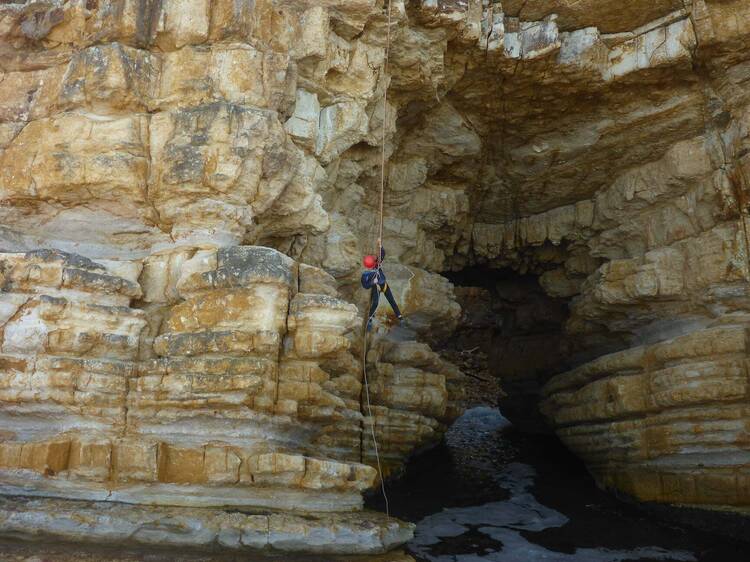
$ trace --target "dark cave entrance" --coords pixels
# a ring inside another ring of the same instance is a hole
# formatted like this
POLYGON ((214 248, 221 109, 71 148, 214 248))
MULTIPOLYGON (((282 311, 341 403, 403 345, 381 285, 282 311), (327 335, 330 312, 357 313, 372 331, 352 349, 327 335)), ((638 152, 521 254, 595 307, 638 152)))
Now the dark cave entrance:
POLYGON ((456 297, 462 308, 462 319, 457 329, 445 346, 444 353, 454 358, 481 357, 480 361, 462 365, 465 371, 479 366, 483 373, 467 372, 467 376, 477 378, 490 377, 499 383, 501 390, 496 400, 503 414, 522 430, 533 432, 545 432, 549 430, 538 411, 537 404, 541 388, 552 376, 571 368, 572 346, 564 331, 569 314, 569 299, 552 297, 546 294, 539 282, 539 276, 534 274, 522 274, 510 268, 494 269, 482 265, 443 274, 454 284, 456 297))
MULTIPOLYGON (((439 443, 412 456, 399 476, 386 482, 390 514, 418 524, 416 538, 406 545, 406 551, 419 562, 465 557, 478 560, 604 560, 695 560, 721 562, 746 560, 746 545, 735 538, 747 536, 747 521, 691 510, 676 512, 667 506, 643 505, 599 488, 582 460, 569 451, 547 425, 538 408, 541 389, 551 377, 571 369, 608 346, 617 347, 617 338, 605 332, 593 335, 590 341, 565 333, 573 298, 555 298, 545 293, 537 273, 522 274, 510 268, 475 266, 443 275, 453 283, 456 298, 463 310, 457 330, 440 346, 440 352, 464 371, 467 386, 477 386, 468 396, 466 413, 453 423, 439 443), (521 491, 511 475, 525 471, 531 476, 521 491), (483 384, 485 377, 499 382, 499 388, 483 384), (529 526, 524 528, 524 513, 528 515, 529 526), (507 420, 493 424, 498 416, 507 420)), ((379 488, 366 497, 366 507, 384 512, 386 505, 379 488)))

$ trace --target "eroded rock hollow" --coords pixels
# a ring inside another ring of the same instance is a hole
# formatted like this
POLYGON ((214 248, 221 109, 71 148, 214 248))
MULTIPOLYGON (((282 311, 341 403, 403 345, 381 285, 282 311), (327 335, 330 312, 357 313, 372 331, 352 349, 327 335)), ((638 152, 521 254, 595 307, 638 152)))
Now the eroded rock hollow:
POLYGON ((750 164, 750 2, 746 0, 569 1, 383 0, 34 0, 0 3, 0 465, 0 532, 44 533, 78 539, 361 554, 386 550, 410 538, 410 526, 362 509, 362 493, 378 486, 378 456, 383 476, 396 474, 408 455, 435 442, 460 411, 469 379, 436 351, 451 337, 476 338, 490 353, 490 371, 503 382, 507 415, 531 426, 552 428, 585 463, 601 485, 644 501, 726 508, 750 506, 750 454, 747 335, 750 307, 747 217, 750 164), (388 279, 408 319, 408 337, 388 337, 392 316, 382 305, 366 350, 362 330, 368 295, 359 288, 360 256, 376 248, 382 149, 387 165, 384 231, 388 279), (363 366, 368 374, 371 410, 363 390, 363 366))

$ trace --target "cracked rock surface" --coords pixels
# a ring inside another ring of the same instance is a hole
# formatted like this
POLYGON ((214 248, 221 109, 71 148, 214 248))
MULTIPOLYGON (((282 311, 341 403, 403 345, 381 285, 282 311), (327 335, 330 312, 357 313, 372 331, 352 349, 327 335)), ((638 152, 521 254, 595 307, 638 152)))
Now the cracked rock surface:
MULTIPOLYGON (((743 0, 571 1, 393 0, 388 72, 384 71, 387 20, 383 0, 33 0, 0 5, 0 494, 49 499, 0 507, 0 528, 9 528, 9 513, 43 514, 45 502, 90 502, 93 529, 100 509, 154 509, 203 508, 210 534, 222 535, 222 509, 242 509, 264 519, 289 516, 289 541, 248 542, 265 549, 308 549, 301 537, 314 535, 328 552, 376 552, 408 539, 409 529, 362 513, 361 494, 379 484, 369 423, 374 423, 384 475, 395 474, 409 454, 437 440, 457 414, 467 379, 433 350, 454 333, 462 313, 452 286, 441 274, 479 266, 536 276, 546 296, 567 302, 568 315, 560 329, 567 360, 538 382, 537 403, 563 441, 586 461, 600 483, 646 501, 742 508, 750 504, 746 335, 750 310, 747 224, 750 111, 750 2, 743 0), (384 303, 365 355, 361 328, 368 295, 358 287, 359 259, 372 250, 377 232, 382 148, 387 162, 384 233, 389 281, 409 321, 405 336, 391 337, 384 303), (309 513, 338 519, 318 526, 293 519, 309 513), (363 396, 363 365, 370 375, 372 416, 363 396)), ((514 379, 524 379, 522 361, 514 362, 514 379)), ((198 545, 205 535, 193 533, 184 540, 198 545)))

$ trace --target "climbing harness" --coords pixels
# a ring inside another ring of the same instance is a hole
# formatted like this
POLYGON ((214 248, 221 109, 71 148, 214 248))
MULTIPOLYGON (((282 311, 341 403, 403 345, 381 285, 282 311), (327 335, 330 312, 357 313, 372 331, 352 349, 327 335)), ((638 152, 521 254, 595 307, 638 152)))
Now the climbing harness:
MULTIPOLYGON (((375 315, 375 311, 367 314, 367 319, 363 328, 362 356, 363 378, 368 415, 370 422, 370 429, 380 482, 382 494, 385 502, 386 514, 390 516, 389 502, 387 496, 375 430, 375 420, 372 411, 367 373, 367 327, 375 315)), ((388 84, 384 84, 381 149, 381 169, 379 211, 380 219, 379 224, 378 251, 377 256, 382 256, 384 215, 384 198, 386 179, 386 165, 385 150, 387 119, 387 100, 388 84)), ((391 28, 392 0, 388 0, 387 9, 387 23, 386 46, 384 55, 383 72, 384 80, 387 76, 391 36, 391 28)))

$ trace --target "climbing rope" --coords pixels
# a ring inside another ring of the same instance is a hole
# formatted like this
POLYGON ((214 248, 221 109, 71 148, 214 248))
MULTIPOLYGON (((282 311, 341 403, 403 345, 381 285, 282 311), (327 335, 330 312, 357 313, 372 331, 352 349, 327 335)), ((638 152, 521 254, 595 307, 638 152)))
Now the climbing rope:
MULTIPOLYGON (((386 138, 387 126, 388 96, 388 84, 386 83, 384 87, 382 123, 381 154, 381 172, 380 185, 379 216, 378 247, 377 260, 382 254, 382 247, 384 220, 384 199, 386 180, 386 138)), ((384 81, 387 79, 391 37, 391 0, 388 0, 386 46, 384 55, 383 72, 384 81)))
POLYGON ((369 390, 369 383, 367 373, 367 326, 376 313, 374 311, 367 319, 363 331, 363 353, 362 357, 363 373, 363 377, 368 416, 370 420, 370 429, 374 451, 377 463, 378 476, 380 480, 381 491, 385 502, 386 513, 389 518, 390 515, 389 502, 386 491, 377 441, 375 431, 375 417, 373 416, 369 390))
MULTIPOLYGON (((369 383, 367 373, 367 327, 375 315, 375 310, 368 316, 363 329, 362 357, 363 379, 368 416, 370 421, 370 429, 380 482, 382 494, 385 502, 386 514, 390 517, 389 501, 387 496, 375 430, 375 419, 373 415, 369 389, 369 383)), ((386 180, 386 157, 385 152, 387 117, 387 99, 388 85, 387 82, 384 87, 381 147, 381 166, 379 212, 378 250, 376 259, 380 261, 383 246, 384 206, 384 199, 386 180)), ((391 9, 392 0, 388 0, 386 46, 384 55, 383 72, 384 81, 387 76, 391 37, 391 9)))

